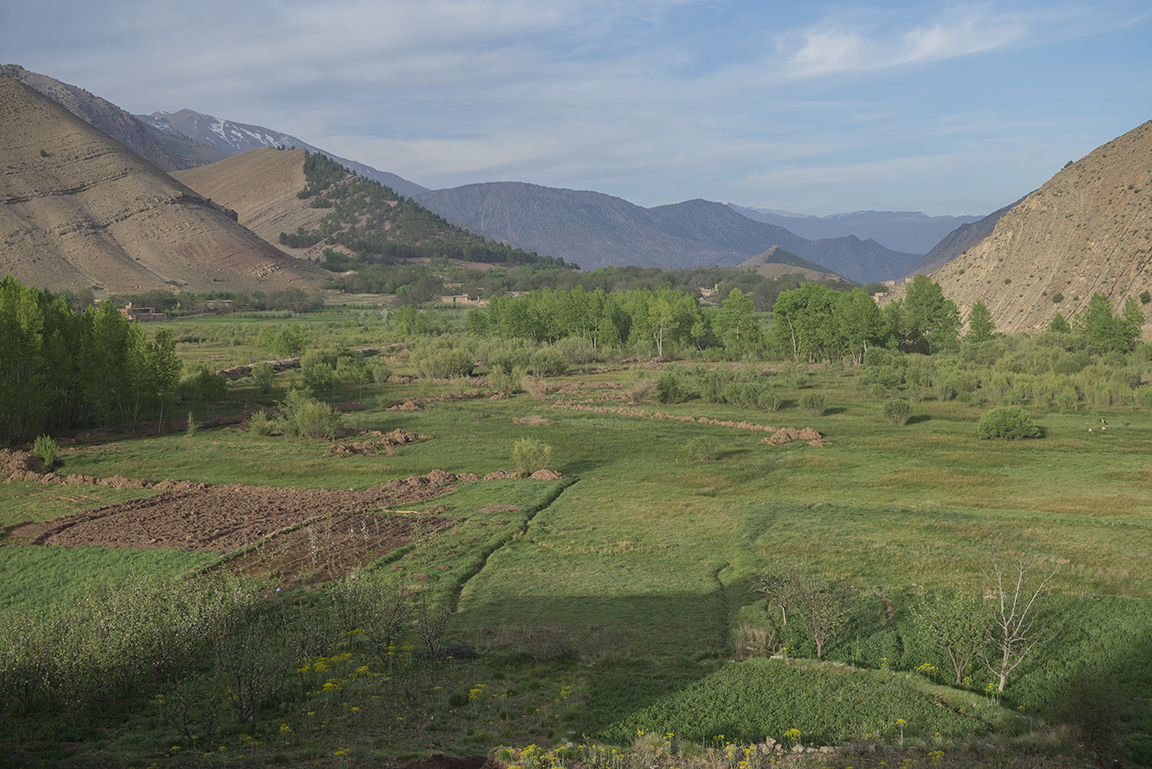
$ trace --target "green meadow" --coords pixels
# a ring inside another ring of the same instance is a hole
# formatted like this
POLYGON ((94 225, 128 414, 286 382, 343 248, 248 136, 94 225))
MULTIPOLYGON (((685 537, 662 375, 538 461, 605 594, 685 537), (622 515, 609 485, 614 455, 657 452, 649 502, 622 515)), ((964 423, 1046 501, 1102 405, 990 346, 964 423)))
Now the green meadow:
MULTIPOLYGON (((624 768, 626 751, 664 766, 706 761, 738 768, 749 744, 840 746, 842 752, 803 754, 803 766, 964 765, 986 760, 1021 766, 1073 760, 1101 745, 1133 765, 1152 763, 1152 464, 1152 411, 1136 405, 1079 405, 1070 409, 1024 402, 1042 437, 1030 440, 981 440, 976 422, 997 404, 974 398, 941 400, 906 387, 890 395, 914 395, 907 425, 889 425, 863 367, 819 366, 687 362, 679 366, 752 370, 781 397, 778 411, 705 402, 699 395, 677 404, 623 398, 636 377, 660 372, 636 363, 597 373, 591 364, 548 379, 536 390, 493 399, 483 380, 344 385, 322 399, 366 405, 341 417, 344 428, 420 433, 432 437, 379 456, 336 456, 327 442, 230 426, 64 446, 58 473, 298 488, 364 489, 438 469, 454 473, 514 470, 513 446, 525 437, 547 444, 562 481, 474 481, 420 508, 443 502, 460 522, 441 537, 394 552, 370 568, 382 590, 408 596, 409 608, 390 646, 374 647, 353 627, 293 648, 286 679, 243 711, 199 650, 122 694, 72 707, 54 693, 7 703, 0 741, 29 760, 84 765, 376 765, 435 752, 478 756, 503 746, 508 763, 624 768), (949 590, 986 596, 994 549, 1002 558, 1031 557, 1054 574, 1037 612, 1043 636, 998 692, 992 672, 977 658, 958 687, 947 655, 916 620, 918 605, 949 590), (765 573, 796 566, 847 595, 846 616, 818 657, 814 637, 796 616, 786 623, 757 587, 765 573), (719 422, 816 429, 827 445, 762 443, 770 433, 719 422), (387 411, 394 401, 476 389, 482 397, 425 403, 419 411, 387 411), (825 413, 810 417, 799 401, 813 391, 826 396, 825 413), (422 563, 420 585, 399 586, 400 566, 422 563), (518 508, 492 523, 492 504, 518 508), (711 460, 694 449, 703 439, 716 449, 711 460), (540 745, 532 762, 517 751, 540 745), (487 520, 482 536, 466 532, 487 520)), ((31 616, 138 573, 171 577, 203 572, 228 554, 22 547, 0 540, 1 608, 31 616)), ((18 482, 0 484, 0 523, 42 521, 159 492, 18 482)), ((337 586, 279 591, 274 578, 255 584, 253 611, 272 627, 341 625, 337 586)), ((215 365, 259 358, 257 323, 172 325, 182 359, 215 365)), ((284 372, 264 394, 248 378, 232 383, 217 415, 280 401, 299 373, 284 372)), ((377 343, 368 321, 313 323, 351 346, 377 343)), ((213 641, 216 655, 236 654, 237 627, 213 641)), ((414 373, 403 350, 389 353, 396 374, 414 373)), ((783 753, 758 752, 757 762, 783 761, 783 753)))

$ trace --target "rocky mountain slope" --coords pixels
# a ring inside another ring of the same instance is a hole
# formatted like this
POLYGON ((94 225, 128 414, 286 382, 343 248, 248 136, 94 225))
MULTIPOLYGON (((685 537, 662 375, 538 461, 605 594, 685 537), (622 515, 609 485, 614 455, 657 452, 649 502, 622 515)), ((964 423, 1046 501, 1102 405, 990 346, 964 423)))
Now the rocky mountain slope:
POLYGON ((132 293, 155 288, 204 292, 212 290, 310 288, 320 285, 313 271, 237 224, 234 213, 196 193, 50 99, 16 78, 0 78, 0 274, 11 274, 25 283, 52 290, 89 288, 98 293, 132 293))
POLYGON ((63 83, 48 76, 29 71, 18 65, 0 65, 0 77, 19 80, 60 104, 66 109, 162 169, 168 172, 218 160, 227 155, 210 147, 196 144, 185 137, 163 136, 116 105, 79 87, 63 83))
POLYGON ((155 112, 147 116, 136 116, 141 120, 165 134, 181 136, 210 146, 227 156, 242 154, 261 147, 277 147, 305 149, 323 154, 360 175, 381 183, 401 195, 410 197, 429 191, 427 188, 407 180, 395 174, 378 170, 370 166, 340 157, 290 135, 260 126, 219 119, 215 117, 186 109, 175 112, 155 112))
MULTIPOLYGON (((328 210, 311 207, 310 200, 298 198, 297 193, 307 185, 303 167, 306 151, 302 149, 280 151, 266 146, 198 168, 175 172, 172 176, 205 197, 221 203, 237 213, 239 223, 252 231, 271 244, 276 244, 281 232, 296 232, 299 227, 310 231, 319 225, 328 210)), ((324 246, 319 244, 307 249, 281 249, 297 258, 318 258, 324 246)))
POLYGON ((1010 333, 1045 328, 1057 310, 1067 318, 1083 310, 1094 293, 1104 293, 1120 309, 1125 298, 1152 289, 1152 120, 1127 133, 1068 166, 1000 218, 992 234, 932 274, 948 297, 957 302, 965 316, 977 299, 989 307, 997 330, 1010 333))
POLYGON ((766 209, 748 208, 729 203, 732 209, 753 220, 780 226, 804 238, 816 240, 855 236, 864 240, 871 239, 887 248, 906 253, 925 254, 958 227, 981 219, 977 216, 928 216, 921 212, 862 211, 820 217, 766 209))
POLYGON ((861 282, 901 277, 920 257, 891 251, 871 241, 842 238, 827 242, 806 240, 780 227, 753 221, 722 204, 699 200, 647 209, 602 193, 566 190, 514 182, 470 185, 425 193, 416 199, 451 222, 504 242, 579 263, 585 270, 608 265, 634 265, 672 269, 714 265, 733 266, 776 245, 839 275, 861 282))

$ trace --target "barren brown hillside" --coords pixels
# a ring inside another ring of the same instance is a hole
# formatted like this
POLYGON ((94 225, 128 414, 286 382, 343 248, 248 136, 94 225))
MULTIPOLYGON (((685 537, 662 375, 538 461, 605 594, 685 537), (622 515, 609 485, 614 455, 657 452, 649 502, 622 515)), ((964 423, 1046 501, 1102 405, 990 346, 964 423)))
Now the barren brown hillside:
POLYGON ((203 197, 22 82, 0 77, 0 275, 11 274, 24 283, 54 290, 89 288, 98 293, 129 293, 156 288, 202 292, 213 290, 311 288, 320 283, 310 270, 235 222, 233 213, 203 197))
MULTIPOLYGON (((298 198, 296 194, 307 185, 303 167, 306 154, 304 150, 280 150, 264 147, 201 167, 177 172, 173 176, 197 192, 236 211, 239 223, 254 232, 270 244, 277 245, 280 232, 294 232, 300 227, 309 230, 316 228, 328 210, 310 207, 310 201, 298 198)), ((326 245, 319 244, 311 249, 291 249, 279 247, 296 257, 317 256, 326 245)))
MULTIPOLYGON (((1148 122, 1101 147, 1056 174, 1050 181, 1010 210, 998 222, 992 234, 933 274, 947 296, 956 302, 965 318, 974 302, 982 300, 991 312, 998 332, 1043 330, 1058 310, 1067 319, 1083 310, 1093 293, 1105 293, 1119 310, 1127 296, 1136 296, 1152 288, 1152 122, 1148 122)), ((1145 338, 1152 326, 1145 325, 1145 338)))

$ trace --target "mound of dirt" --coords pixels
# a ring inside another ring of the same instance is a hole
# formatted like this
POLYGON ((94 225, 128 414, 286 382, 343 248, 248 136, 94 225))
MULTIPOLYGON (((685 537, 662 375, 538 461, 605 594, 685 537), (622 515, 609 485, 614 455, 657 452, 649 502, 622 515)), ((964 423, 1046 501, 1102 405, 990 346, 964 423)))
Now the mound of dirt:
POLYGON ((29 452, 18 450, 0 449, 0 476, 7 479, 19 474, 23 480, 23 473, 34 473, 44 467, 40 460, 32 456, 29 452))
POLYGON ((822 447, 826 445, 821 434, 811 428, 798 429, 794 428, 781 428, 768 437, 762 439, 761 444, 780 445, 797 441, 802 441, 816 447, 822 447))
POLYGON ((483 480, 488 481, 492 480, 513 479, 519 479, 527 477, 525 474, 518 471, 493 471, 484 476, 483 480))
POLYGON ((395 447, 422 440, 430 440, 432 436, 412 433, 398 428, 391 433, 385 434, 379 431, 363 431, 358 434, 371 436, 376 439, 346 444, 335 444, 329 447, 329 453, 345 456, 359 455, 376 456, 381 452, 390 455, 397 454, 395 447))

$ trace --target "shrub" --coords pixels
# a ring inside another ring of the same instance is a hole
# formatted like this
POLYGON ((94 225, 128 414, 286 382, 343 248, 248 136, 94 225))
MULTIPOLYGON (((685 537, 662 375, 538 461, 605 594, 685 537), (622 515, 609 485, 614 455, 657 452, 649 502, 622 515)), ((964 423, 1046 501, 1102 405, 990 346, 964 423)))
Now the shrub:
POLYGON ((679 370, 673 367, 666 367, 660 374, 657 381, 657 400, 664 404, 673 404, 682 403, 688 400, 690 394, 684 379, 679 370))
POLYGON ((327 404, 317 401, 307 389, 291 389, 279 405, 283 418, 280 423, 284 432, 295 436, 303 436, 316 439, 321 438, 333 439, 341 418, 340 413, 327 404))
POLYGON ((712 436, 700 436, 689 442, 687 446, 690 457, 697 461, 715 461, 719 459, 720 455, 720 445, 718 440, 712 436))
POLYGON ((639 404, 644 402, 658 387, 658 381, 652 378, 645 372, 637 372, 627 384, 627 392, 629 400, 632 404, 639 404))
POLYGON ((782 398, 776 393, 770 389, 766 388, 758 392, 756 403, 760 408, 772 411, 778 411, 782 404, 782 398))
POLYGON ((249 419, 249 429, 255 434, 262 437, 266 437, 271 434, 275 426, 275 422, 268 419, 266 412, 262 409, 254 412, 249 419))
POLYGON ((31 453, 35 457, 41 461, 46 467, 51 468, 55 463, 58 451, 58 444, 50 436, 42 435, 35 439, 31 453))
POLYGON ((274 369, 266 363, 257 363, 252 366, 251 373, 252 378, 258 392, 266 394, 271 392, 273 385, 273 379, 276 373, 274 369))
POLYGON ((547 469, 551 462, 553 450, 551 446, 535 439, 525 437, 520 439, 514 446, 512 457, 517 469, 524 473, 531 474, 542 469, 547 469))
POLYGON ((826 409, 826 399, 824 395, 820 393, 808 393, 801 397, 800 402, 801 409, 810 416, 814 417, 823 415, 826 409))
POLYGON ((567 372, 567 363, 561 353, 553 348, 546 348, 537 351, 530 356, 529 363, 529 369, 533 375, 537 377, 560 376, 567 372))
POLYGON ((375 360, 371 367, 372 376, 375 384, 380 385, 386 383, 392 374, 392 368, 386 360, 382 359, 375 360))
POLYGON ((906 424, 911 412, 911 405, 908 400, 898 399, 885 402, 882 408, 883 415, 890 425, 901 426, 906 424))
POLYGON ((1013 440, 1040 437, 1040 430, 1034 424, 1023 408, 1016 406, 1007 406, 994 409, 981 417, 978 424, 978 436, 983 439, 999 438, 1007 440, 1013 440))
POLYGON ((317 401, 311 401, 298 409, 291 424, 290 430, 293 434, 313 439, 333 439, 340 424, 341 414, 328 404, 317 401))
POLYGON ((455 377, 470 376, 473 369, 473 364, 469 357, 459 350, 447 349, 430 350, 426 349, 412 353, 411 360, 421 378, 436 379, 450 379, 455 377))
POLYGON ((324 392, 334 389, 338 382, 336 371, 332 366, 324 363, 319 363, 302 367, 303 382, 307 388, 315 392, 324 392))

